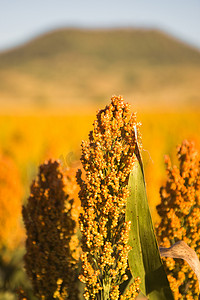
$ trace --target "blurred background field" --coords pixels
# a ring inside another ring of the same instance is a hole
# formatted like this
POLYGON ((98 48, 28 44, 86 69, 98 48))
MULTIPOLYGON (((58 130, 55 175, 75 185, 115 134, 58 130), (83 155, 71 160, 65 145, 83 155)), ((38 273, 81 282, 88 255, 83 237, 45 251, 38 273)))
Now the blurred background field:
MULTIPOLYGON (((36 175, 38 170, 38 166, 47 159, 59 159, 64 167, 76 170, 80 165, 79 160, 81 152, 80 141, 87 139, 89 131, 92 129, 92 125, 95 118, 95 111, 94 114, 87 115, 85 114, 73 114, 57 116, 0 116, 0 125, 2 129, 0 134, 1 152, 13 160, 19 172, 20 179, 23 186, 23 200, 27 198, 31 182, 36 175)), ((141 130, 143 139, 143 156, 146 174, 148 192, 150 205, 155 219, 157 218, 155 210, 155 206, 159 201, 159 189, 165 178, 164 154, 169 154, 176 163, 175 158, 176 146, 186 139, 194 140, 197 146, 200 146, 200 139, 199 134, 200 130, 199 113, 191 112, 186 113, 155 112, 137 113, 138 119, 142 124, 141 130)), ((108 104, 110 100, 108 97, 108 104)))
POLYGON ((137 112, 137 118, 142 124, 141 131, 143 139, 143 155, 147 184, 148 197, 154 221, 157 221, 156 206, 159 202, 159 189, 165 180, 164 154, 169 154, 175 164, 176 146, 185 139, 194 140, 200 150, 200 53, 199 49, 185 43, 167 33, 157 29, 133 28, 111 29, 83 29, 61 28, 43 34, 22 45, 0 52, 0 199, 0 299, 16 299, 14 291, 16 287, 25 284, 29 289, 29 285, 23 270, 24 241, 25 237, 21 215, 21 206, 26 200, 29 194, 30 184, 37 174, 39 165, 47 159, 59 159, 65 168, 71 167, 73 176, 80 165, 79 160, 81 151, 80 146, 82 140, 87 138, 97 111, 109 103, 112 95, 122 95, 126 101, 132 105, 133 112, 137 112))
POLYGON ((0 135, 1 151, 13 159, 19 170, 23 185, 24 197, 26 199, 31 181, 36 174, 38 165, 48 158, 62 159, 70 167, 77 168, 80 155, 80 145, 82 139, 86 139, 98 109, 104 108, 113 94, 124 96, 125 101, 131 103, 133 112, 138 112, 138 121, 142 122, 142 130, 149 197, 150 202, 155 216, 155 205, 159 200, 159 188, 165 176, 164 169, 164 154, 174 155, 177 145, 181 143, 183 139, 194 139, 198 146, 200 142, 199 134, 200 124, 199 120, 200 112, 200 51, 193 48, 158 30, 134 29, 90 30, 60 29, 40 36, 23 45, 0 54, 0 101, 1 111, 0 120, 1 130, 0 135))

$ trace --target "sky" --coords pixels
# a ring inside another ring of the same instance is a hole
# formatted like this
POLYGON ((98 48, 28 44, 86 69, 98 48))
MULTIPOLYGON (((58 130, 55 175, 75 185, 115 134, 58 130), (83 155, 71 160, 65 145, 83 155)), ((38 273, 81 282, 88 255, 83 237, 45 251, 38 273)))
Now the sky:
POLYGON ((0 51, 17 46, 39 35, 54 29, 62 27, 94 28, 121 27, 137 27, 154 28, 162 30, 200 49, 200 0, 103 0, 99 1, 93 0, 33 0, 0 0, 0 51))

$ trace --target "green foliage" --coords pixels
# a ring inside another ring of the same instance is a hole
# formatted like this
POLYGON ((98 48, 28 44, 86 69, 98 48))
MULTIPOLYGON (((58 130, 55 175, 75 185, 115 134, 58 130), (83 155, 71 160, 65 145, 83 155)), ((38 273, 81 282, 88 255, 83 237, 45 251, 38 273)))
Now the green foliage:
POLYGON ((131 230, 129 234, 129 242, 132 248, 132 249, 129 253, 129 263, 131 272, 133 277, 138 276, 141 278, 141 289, 144 294, 149 296, 150 299, 155 300, 166 300, 173 299, 173 297, 161 260, 157 243, 155 236, 151 217, 147 200, 145 183, 142 163, 138 148, 137 159, 129 178, 130 195, 127 201, 126 219, 131 222, 131 230))

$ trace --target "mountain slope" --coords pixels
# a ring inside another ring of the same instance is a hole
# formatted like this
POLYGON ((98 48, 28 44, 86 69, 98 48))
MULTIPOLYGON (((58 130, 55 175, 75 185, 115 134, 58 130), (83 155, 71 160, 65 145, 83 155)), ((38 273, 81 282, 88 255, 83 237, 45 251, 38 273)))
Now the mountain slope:
POLYGON ((134 102, 139 109, 152 107, 159 108, 172 108, 199 107, 200 103, 199 87, 200 83, 200 52, 159 31, 138 29, 98 30, 85 30, 61 29, 41 36, 18 48, 0 54, 0 105, 3 110, 10 112, 14 109, 31 111, 38 110, 63 111, 76 108, 82 109, 92 105, 96 106, 100 102, 105 101, 113 94, 123 94, 126 99, 134 102))

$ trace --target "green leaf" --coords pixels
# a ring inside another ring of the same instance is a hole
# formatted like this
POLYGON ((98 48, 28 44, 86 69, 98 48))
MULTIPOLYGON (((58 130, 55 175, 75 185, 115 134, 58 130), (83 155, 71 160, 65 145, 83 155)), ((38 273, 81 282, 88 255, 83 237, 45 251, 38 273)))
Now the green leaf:
POLYGON ((126 220, 131 222, 131 230, 129 234, 129 243, 133 249, 129 253, 129 265, 133 277, 140 277, 142 282, 140 287, 143 294, 147 296, 152 300, 169 300, 174 299, 169 284, 161 259, 157 242, 154 232, 153 224, 149 208, 147 199, 144 175, 142 160, 140 154, 138 146, 136 155, 137 159, 134 168, 130 174, 129 181, 130 194, 127 200, 126 216, 126 220))

